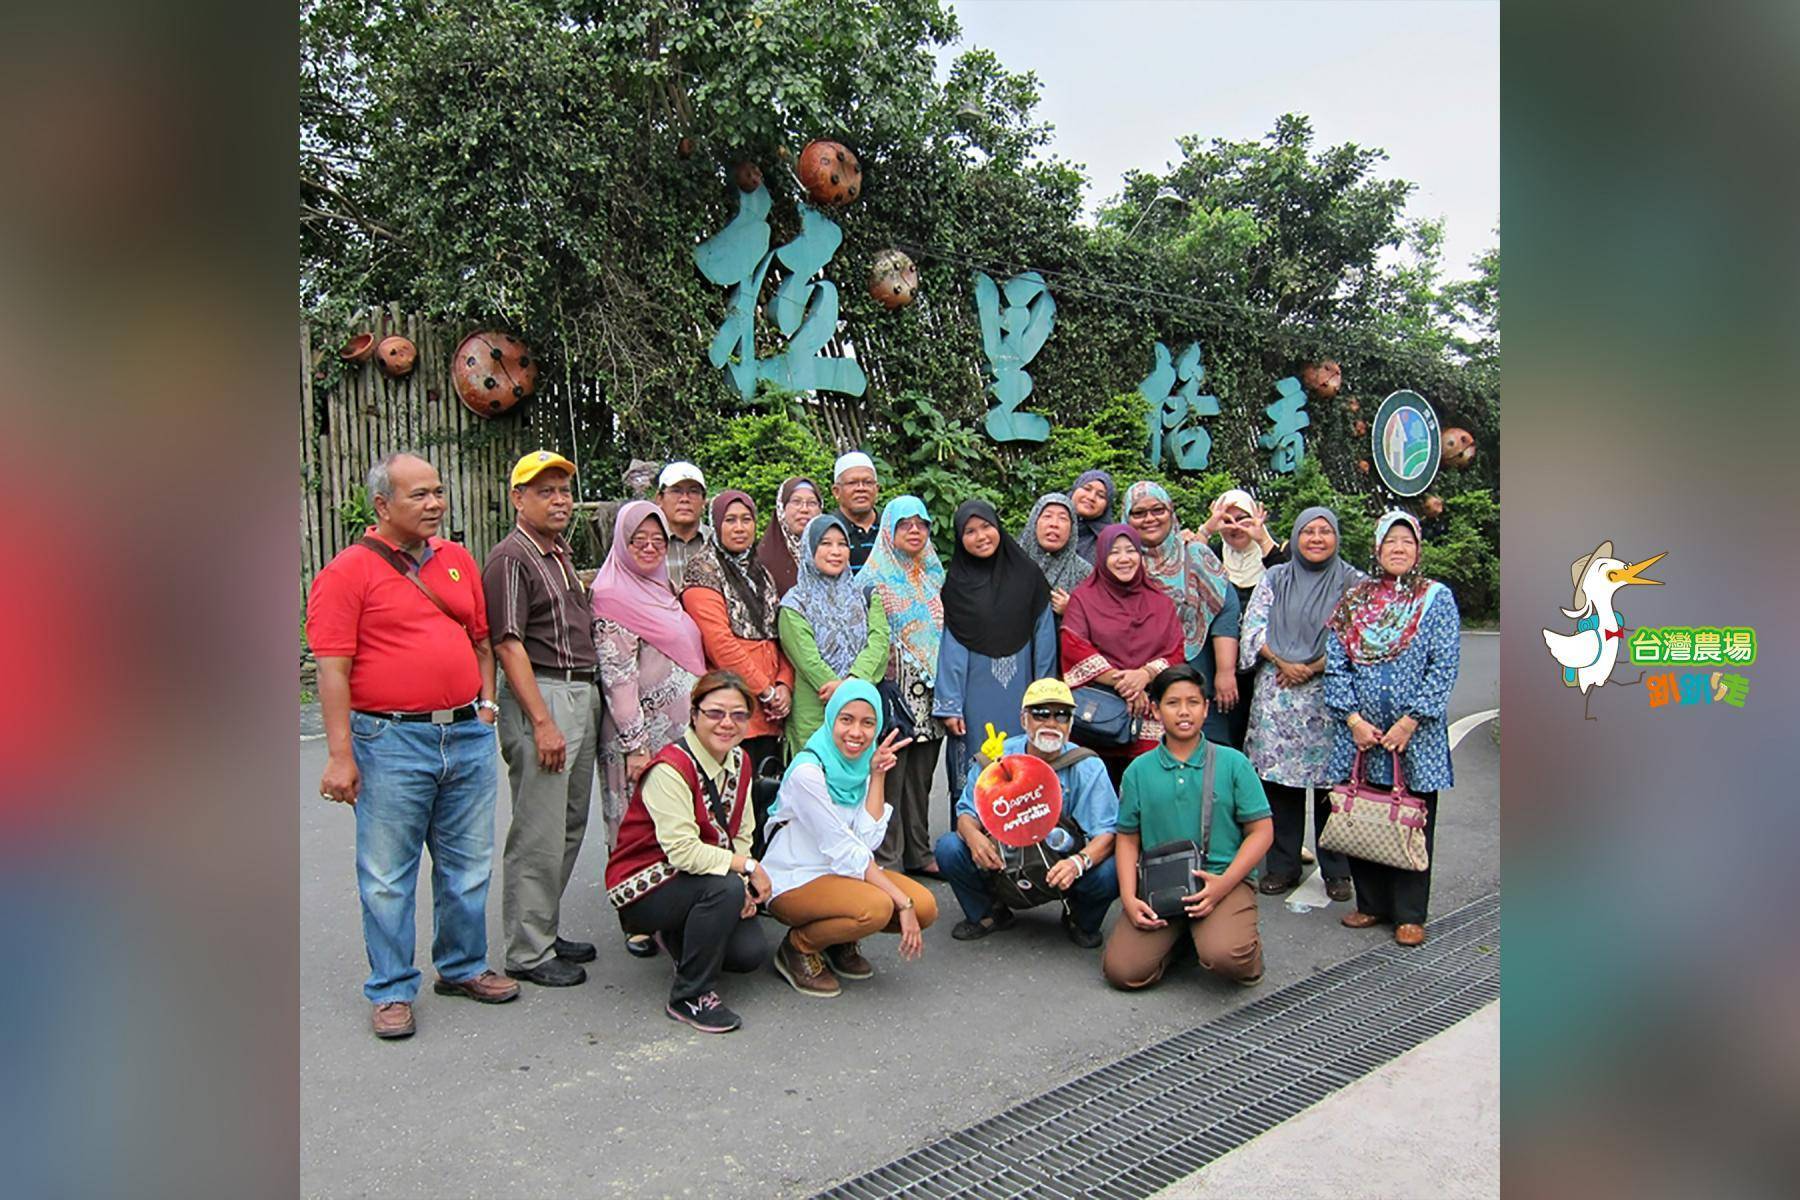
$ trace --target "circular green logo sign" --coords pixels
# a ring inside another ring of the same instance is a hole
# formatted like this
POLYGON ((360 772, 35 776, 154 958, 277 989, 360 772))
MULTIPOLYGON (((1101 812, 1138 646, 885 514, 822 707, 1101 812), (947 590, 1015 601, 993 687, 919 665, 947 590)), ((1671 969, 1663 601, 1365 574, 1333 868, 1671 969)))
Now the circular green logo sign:
POLYGON ((1400 390, 1391 394, 1382 402, 1371 425, 1371 458, 1384 484, 1396 495, 1410 497, 1425 491, 1437 476, 1441 457, 1441 428, 1435 413, 1423 397, 1411 390, 1400 390))

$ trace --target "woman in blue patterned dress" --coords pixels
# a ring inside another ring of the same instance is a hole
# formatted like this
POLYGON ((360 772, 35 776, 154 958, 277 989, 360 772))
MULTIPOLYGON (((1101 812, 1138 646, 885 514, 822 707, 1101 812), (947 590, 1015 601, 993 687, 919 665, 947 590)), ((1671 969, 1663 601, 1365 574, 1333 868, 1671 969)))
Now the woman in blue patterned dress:
MULTIPOLYGON (((1368 751, 1363 764, 1366 779, 1381 786, 1392 783, 1391 753, 1398 751, 1405 785, 1426 804, 1425 841, 1433 862, 1438 790, 1455 785, 1446 725, 1447 703, 1459 670, 1460 614, 1448 586, 1419 576, 1421 533, 1417 518, 1399 511, 1387 513, 1376 526, 1376 574, 1350 588, 1330 623, 1334 634, 1327 646, 1325 698, 1337 730, 1328 768, 1333 781, 1348 780, 1357 749, 1368 751)), ((1424 942, 1431 869, 1416 872, 1351 858, 1357 908, 1341 920, 1350 928, 1365 928, 1391 919, 1398 944, 1412 947, 1424 942)))
MULTIPOLYGON (((1347 588, 1364 576, 1338 554, 1338 518, 1329 508, 1311 507, 1298 514, 1291 531, 1291 560, 1268 569, 1253 593, 1241 627, 1239 668, 1257 671, 1244 750, 1263 783, 1274 818, 1274 836, 1259 891, 1276 895, 1298 885, 1305 837, 1307 787, 1315 788, 1314 828, 1321 829, 1329 812, 1324 787, 1338 777, 1328 771, 1335 723, 1325 704, 1324 688, 1329 622, 1347 588)), ((1329 897, 1340 902, 1352 896, 1350 865, 1342 854, 1320 850, 1317 857, 1329 897)))

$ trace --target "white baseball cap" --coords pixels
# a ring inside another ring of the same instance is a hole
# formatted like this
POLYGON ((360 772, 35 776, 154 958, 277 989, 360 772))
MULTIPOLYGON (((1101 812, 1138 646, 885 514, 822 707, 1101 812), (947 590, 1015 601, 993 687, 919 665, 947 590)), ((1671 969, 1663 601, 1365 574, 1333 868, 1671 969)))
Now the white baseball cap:
POLYGON ((658 489, 665 489, 681 482, 690 481, 698 483, 704 488, 705 484, 703 473, 695 464, 681 459, 670 463, 662 469, 658 479, 658 489))

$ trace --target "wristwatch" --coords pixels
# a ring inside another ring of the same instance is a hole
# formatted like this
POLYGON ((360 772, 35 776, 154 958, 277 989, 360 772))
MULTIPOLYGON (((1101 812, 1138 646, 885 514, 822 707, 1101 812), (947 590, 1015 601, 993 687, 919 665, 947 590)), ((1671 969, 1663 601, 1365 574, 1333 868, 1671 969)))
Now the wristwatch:
POLYGON ((500 712, 500 707, 495 701, 487 699, 478 699, 473 706, 478 710, 484 709, 492 712, 497 716, 500 712))
POLYGON ((752 857, 746 856, 744 867, 741 874, 747 878, 753 875, 760 865, 757 860, 752 857))

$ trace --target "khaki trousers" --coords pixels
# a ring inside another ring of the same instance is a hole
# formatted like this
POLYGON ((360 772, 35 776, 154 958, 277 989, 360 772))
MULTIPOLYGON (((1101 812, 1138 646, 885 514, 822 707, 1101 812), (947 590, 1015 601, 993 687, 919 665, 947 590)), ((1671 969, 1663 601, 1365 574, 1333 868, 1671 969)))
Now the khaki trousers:
POLYGON ((1164 927, 1150 931, 1140 930, 1123 913, 1109 936, 1102 953, 1102 971, 1107 982, 1118 989, 1139 989, 1153 984, 1162 978, 1182 934, 1190 936, 1202 968, 1235 981, 1259 978, 1264 969, 1257 919, 1256 892, 1247 879, 1224 898, 1207 917, 1199 919, 1177 918, 1164 927))
MULTIPOLYGON (((770 904, 770 911, 793 930, 789 938, 800 953, 819 953, 831 946, 851 943, 877 932, 900 933, 900 924, 894 903, 886 892, 865 880, 827 874, 777 897, 770 904)), ((927 887, 904 875, 887 870, 886 877, 913 901, 921 929, 930 927, 937 918, 937 902, 927 887)))
POLYGON ((595 776, 601 691, 593 683, 538 677, 538 689, 566 743, 565 769, 559 774, 541 770, 529 718, 509 688, 501 684, 497 728, 512 790, 512 814, 503 856, 502 922, 507 969, 530 970, 553 956, 555 939, 559 936, 560 904, 583 842, 595 776))

